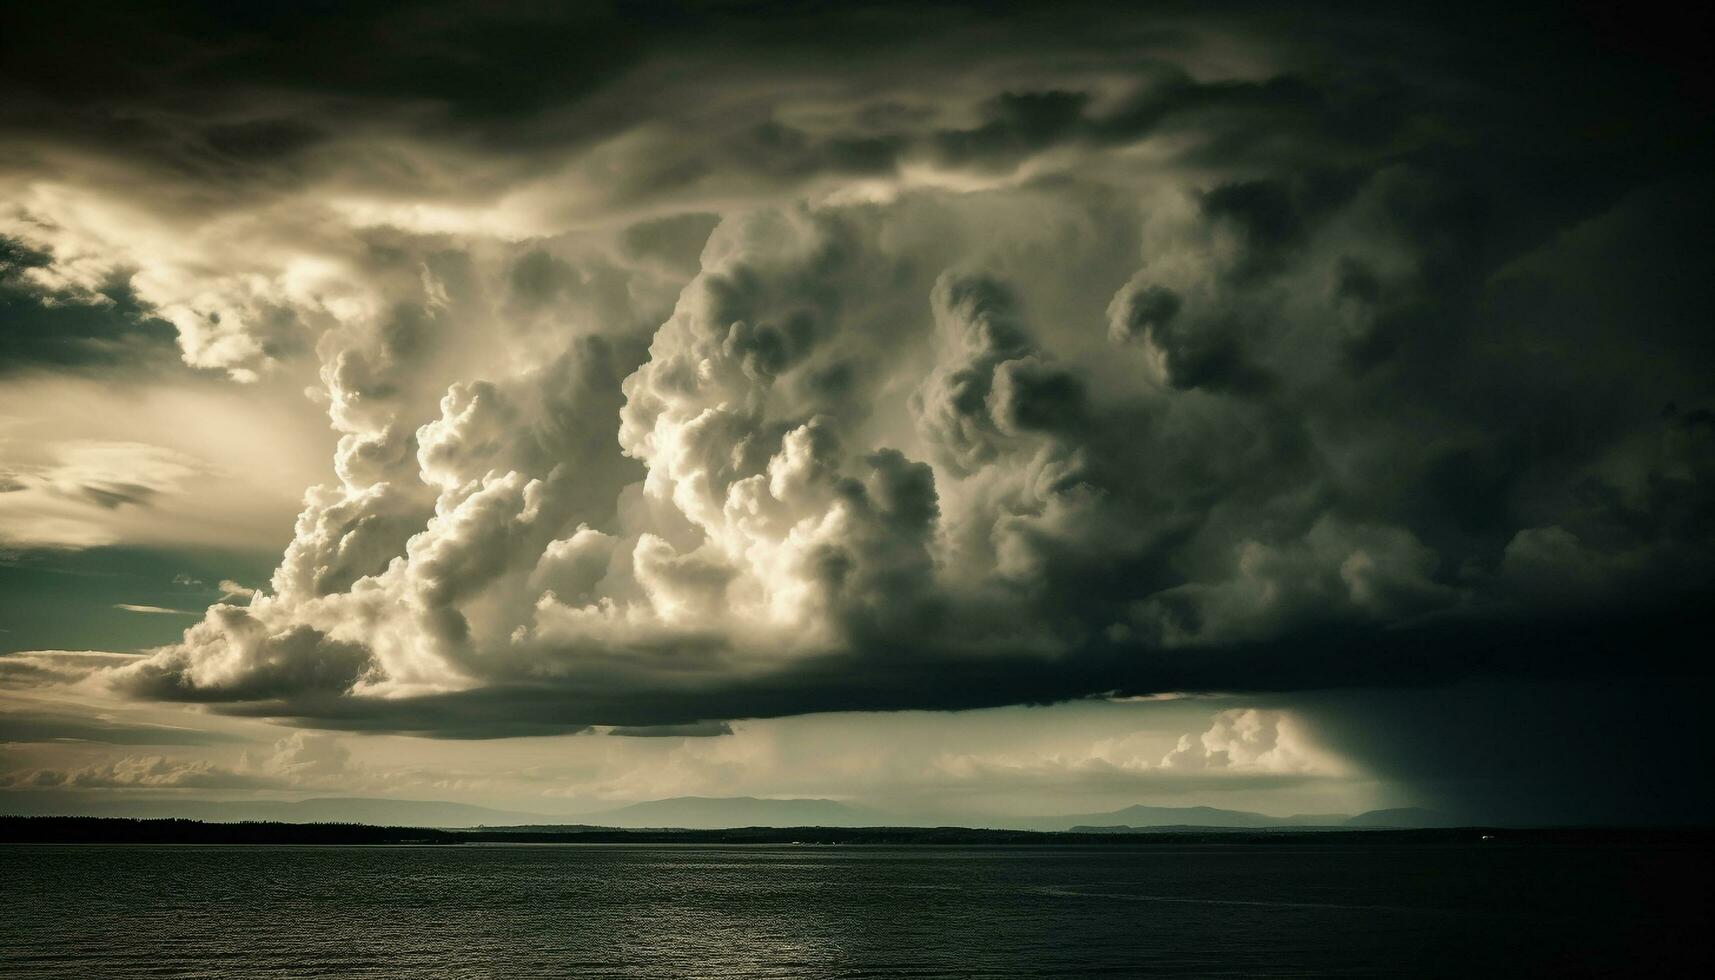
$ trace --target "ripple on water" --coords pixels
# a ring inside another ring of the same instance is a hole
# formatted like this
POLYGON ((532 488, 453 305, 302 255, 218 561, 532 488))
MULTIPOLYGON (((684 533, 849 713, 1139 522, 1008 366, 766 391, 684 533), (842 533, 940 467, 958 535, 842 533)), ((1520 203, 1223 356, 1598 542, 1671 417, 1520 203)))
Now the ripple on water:
POLYGON ((0 846, 0 974, 9 977, 608 977, 647 978, 1437 975, 1453 972, 1665 967, 1696 954, 1686 935, 1707 936, 1708 907, 1678 856, 1647 851, 1354 846, 1333 848, 1168 846, 1090 850, 847 847, 817 850, 767 847, 340 847, 0 846))

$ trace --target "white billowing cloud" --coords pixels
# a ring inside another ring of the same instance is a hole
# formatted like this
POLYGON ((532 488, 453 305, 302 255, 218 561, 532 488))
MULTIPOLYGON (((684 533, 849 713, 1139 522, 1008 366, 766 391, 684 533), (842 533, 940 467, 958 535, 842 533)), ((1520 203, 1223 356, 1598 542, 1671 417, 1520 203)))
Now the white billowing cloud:
POLYGON ((1295 783, 1310 780, 1345 780, 1359 775, 1354 765, 1316 739, 1309 721, 1292 712, 1267 708, 1239 708, 1216 712, 1204 733, 1177 736, 1157 730, 1124 731, 1077 744, 941 753, 930 763, 937 780, 951 786, 992 790, 997 786, 1028 787, 1038 790, 1061 786, 1111 792, 1123 791, 1172 793, 1186 786, 1213 789, 1295 783))
MULTIPOLYGON (((592 260, 525 254, 505 309, 484 298, 479 267, 442 257, 415 269, 407 312, 327 333, 320 354, 339 482, 312 488, 271 588, 239 606, 217 605, 183 642, 115 675, 133 692, 294 716, 403 711, 380 726, 436 731, 434 708, 417 717, 410 699, 545 686, 550 693, 526 712, 477 707, 470 726, 675 723, 787 709, 792 693, 727 696, 835 660, 916 659, 876 694, 842 695, 837 680, 801 680, 821 706, 911 704, 929 696, 923 679, 999 656, 1046 672, 1058 658, 1117 657, 1116 677, 1146 651, 1265 641, 1286 631, 1331 623, 1390 624, 1460 604, 1436 551, 1405 527, 1338 515, 1314 448, 1280 435, 1258 397, 1293 379, 1260 326, 1223 337, 1241 356, 1173 348, 1154 326, 1221 303, 1290 312, 1296 272, 1263 293, 1230 284, 1262 263, 1222 221, 1181 208, 1150 228, 1159 255, 1141 275, 1105 263, 1127 215, 1088 212, 1070 226, 1025 220, 1039 205, 1034 191, 999 193, 979 208, 959 199, 753 209, 721 220, 664 320, 641 328, 536 324, 530 303, 567 282, 599 283, 592 260), (473 324, 544 352, 526 365, 472 343, 473 324), (1029 269, 1111 268, 1095 296, 1029 269), (1146 277, 1190 298, 1177 307, 1139 285, 1146 277), (528 327, 506 326, 505 311, 521 312, 528 327)), ((662 278, 637 266, 629 282, 648 293, 662 278)), ((1308 383, 1325 387, 1331 365, 1317 364, 1308 383)))
MULTIPOLYGON (((556 601, 579 604, 596 597, 596 590, 609 571, 614 555, 616 538, 581 524, 571 536, 549 542, 531 575, 529 585, 532 590, 541 589, 540 595, 545 598, 551 593, 556 601)), ((639 547, 644 545, 640 538, 639 547)))
POLYGON ((1351 774, 1350 766, 1337 755, 1317 742, 1302 718, 1287 711, 1247 708, 1223 711, 1216 716, 1211 727, 1195 739, 1189 734, 1181 736, 1173 750, 1161 759, 1159 765, 1165 769, 1216 769, 1237 772, 1338 776, 1351 774))
POLYGON ((153 658, 121 668, 140 691, 162 697, 195 700, 256 700, 315 692, 331 694, 348 691, 373 672, 372 655, 365 647, 336 640, 312 626, 300 624, 276 630, 258 615, 266 615, 267 606, 259 603, 249 609, 223 604, 212 605, 201 622, 187 630, 184 641, 153 658))
POLYGON ((261 754, 260 758, 254 758, 247 752, 238 767, 295 786, 331 785, 335 786, 350 785, 354 774, 351 763, 352 755, 344 740, 336 736, 298 732, 274 742, 271 752, 261 754))
POLYGON ((829 642, 816 630, 824 615, 837 613, 843 597, 894 571, 907 576, 934 514, 933 487, 927 470, 883 446, 852 443, 874 432, 864 396, 879 383, 885 346, 904 340, 909 324, 883 287, 891 262, 863 244, 864 231, 837 215, 788 212, 756 215, 717 230, 704 252, 704 269, 686 289, 674 314, 655 335, 649 360, 626 382, 619 441, 626 452, 649 466, 644 494, 676 508, 703 535, 695 550, 683 554, 664 536, 640 539, 635 554, 640 581, 658 612, 718 603, 762 627, 790 630, 810 642, 829 642))

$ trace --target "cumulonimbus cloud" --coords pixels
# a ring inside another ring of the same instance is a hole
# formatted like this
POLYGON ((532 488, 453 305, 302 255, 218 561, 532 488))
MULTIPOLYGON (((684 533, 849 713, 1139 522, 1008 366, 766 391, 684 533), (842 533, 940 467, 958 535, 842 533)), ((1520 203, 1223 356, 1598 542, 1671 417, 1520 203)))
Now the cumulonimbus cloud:
POLYGON ((642 729, 809 711, 963 707, 1178 689, 1290 688, 1534 670, 1565 640, 1562 664, 1596 663, 1649 622, 1664 661, 1715 573, 1709 364, 1670 353, 1701 286, 1654 289, 1634 232, 1646 223, 1666 249, 1712 202, 1662 166, 1579 215, 1552 214, 1527 163, 1547 136, 1504 105, 1448 94, 1497 83, 1487 73, 1448 80, 1427 64, 1396 71, 1347 49, 1330 65, 1294 36, 1229 78, 1079 38, 1061 68, 1030 61, 1022 29, 995 56, 1033 65, 1024 75, 908 59, 909 87, 859 56, 818 97, 755 99, 744 73, 706 79, 696 101, 637 96, 644 116, 617 124, 610 105, 689 50, 621 58, 607 83, 497 117, 491 146, 451 94, 412 115, 374 91, 351 122, 279 139, 248 171, 232 162, 236 137, 163 126, 234 175, 219 194, 199 194, 158 160, 140 172, 183 208, 119 199, 75 131, 44 135, 42 157, 76 164, 57 182, 25 170, 0 228, 45 258, 27 271, 40 288, 92 301, 116 274, 176 333, 186 363, 245 383, 303 362, 340 441, 329 481, 308 491, 293 537, 268 588, 212 607, 181 641, 104 675, 123 692, 330 727, 473 736, 613 726, 642 729), (1569 310, 1559 300, 1605 275, 1600 295, 1569 310), (939 100, 911 95, 931 79, 947 82, 939 100), (1614 362, 1637 368, 1590 386, 1614 362))

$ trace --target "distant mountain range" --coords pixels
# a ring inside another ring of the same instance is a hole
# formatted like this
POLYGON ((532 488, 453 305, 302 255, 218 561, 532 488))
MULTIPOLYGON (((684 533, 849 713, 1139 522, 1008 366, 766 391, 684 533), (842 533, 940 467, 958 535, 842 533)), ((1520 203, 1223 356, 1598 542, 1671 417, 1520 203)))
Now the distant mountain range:
MULTIPOLYGON (((629 828, 720 829, 738 827, 841 827, 922 826, 948 822, 946 818, 925 819, 920 815, 901 815, 827 799, 761 799, 749 797, 681 797, 637 803, 606 811, 582 814, 575 818, 582 824, 629 828)), ((1275 829, 1345 827, 1409 828, 1454 826, 1460 822, 1447 815, 1424 809, 1377 810, 1354 816, 1342 813, 1304 814, 1283 817, 1203 806, 1175 807, 1136 805, 1112 811, 1023 818, 961 819, 957 823, 979 828, 1014 830, 1069 831, 1075 828, 1119 831, 1167 829, 1275 829)))
POLYGON ((581 822, 611 827, 634 828, 715 829, 758 826, 789 827, 859 827, 899 825, 903 822, 896 816, 863 807, 826 799, 764 799, 749 797, 679 797, 635 803, 610 810, 582 814, 577 819, 581 822))
POLYGON ((1174 807, 1136 805, 1112 811, 1033 818, 1007 822, 1007 826, 1033 830, 1063 831, 1078 827, 1113 828, 1123 830, 1190 827, 1236 829, 1262 829, 1315 826, 1342 826, 1353 818, 1347 814, 1320 814, 1279 817, 1253 812, 1221 809, 1204 806, 1174 807))
POLYGON ((1434 828, 1460 825, 1461 821, 1446 814, 1418 808, 1376 810, 1360 814, 1304 814, 1285 817, 1202 806, 1176 807, 1137 805, 1111 811, 1021 818, 952 818, 897 814, 828 799, 765 799, 749 797, 680 797, 635 803, 601 811, 562 815, 500 809, 453 802, 360 798, 314 798, 297 801, 87 800, 70 793, 0 793, 0 814, 46 814, 149 818, 176 817, 212 822, 267 821, 294 823, 334 822, 441 828, 477 827, 561 831, 595 828, 710 830, 749 827, 862 827, 955 825, 1004 830, 1106 832, 1201 829, 1254 830, 1308 828, 1434 828))
POLYGON ((1384 828, 1395 829, 1445 828, 1470 824, 1449 814, 1422 808, 1398 808, 1368 811, 1354 816, 1340 813, 1306 814, 1278 817, 1254 812, 1219 809, 1204 806, 1170 807, 1138 805, 1107 812, 1038 818, 1006 823, 1007 827, 1047 831, 1120 832, 1143 830, 1230 829, 1384 828))
POLYGON ((1444 828, 1471 825, 1471 820, 1461 820, 1455 815, 1424 808, 1394 808, 1368 811, 1352 818, 1346 822, 1346 826, 1364 828, 1444 828))

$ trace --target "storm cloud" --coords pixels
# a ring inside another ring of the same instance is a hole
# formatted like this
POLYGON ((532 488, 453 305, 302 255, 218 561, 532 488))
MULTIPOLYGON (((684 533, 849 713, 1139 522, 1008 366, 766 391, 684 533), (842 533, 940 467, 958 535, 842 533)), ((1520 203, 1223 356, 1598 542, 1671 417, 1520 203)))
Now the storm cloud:
MULTIPOLYGON (((526 5, 350 6, 334 17, 290 6, 8 10, 0 117, 0 292, 6 372, 104 368, 172 341, 184 371, 235 386, 302 388, 339 440, 266 587, 218 601, 180 640, 93 675, 121 694, 324 728, 468 738, 584 731, 720 735, 728 721, 819 712, 960 709, 1178 691, 1273 692, 1492 683, 1699 682, 1715 559, 1715 414, 1708 81, 1666 33, 1559 10, 1287 18, 1264 7, 1074 5, 1052 18, 1022 6, 780 4, 624 5, 561 16, 526 5), (33 55, 50 32, 73 53, 33 55)), ((109 510, 136 509, 195 474, 134 446, 152 480, 72 479, 71 465, 0 471, 8 496, 63 494, 109 510)), ((1180 757, 1292 760, 1291 731, 1235 713, 1180 757)), ((142 765, 77 779, 179 779, 142 765)))

